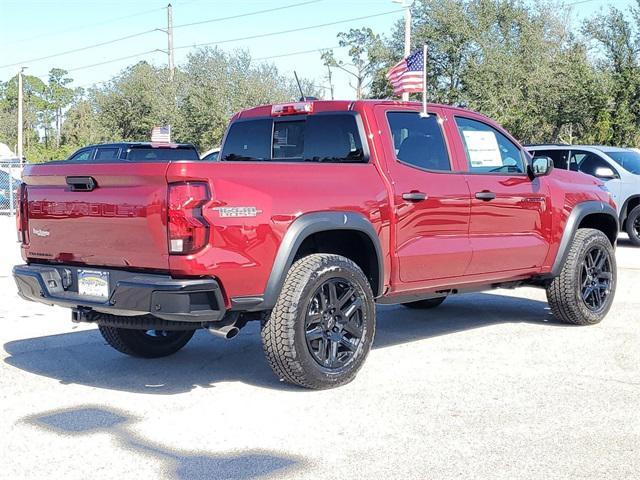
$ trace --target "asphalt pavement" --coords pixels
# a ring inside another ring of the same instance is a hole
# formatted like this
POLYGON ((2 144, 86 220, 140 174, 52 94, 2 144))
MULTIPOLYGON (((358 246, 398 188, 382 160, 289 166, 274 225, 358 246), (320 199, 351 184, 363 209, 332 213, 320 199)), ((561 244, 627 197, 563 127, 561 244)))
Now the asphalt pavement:
POLYGON ((526 288, 454 297, 433 311, 416 311, 397 306, 378 306, 378 329, 373 350, 354 383, 329 391, 306 391, 277 381, 262 354, 258 326, 252 323, 230 342, 199 331, 185 348, 174 356, 155 360, 130 359, 107 346, 95 327, 72 324, 67 310, 22 301, 16 294, 9 268, 19 261, 12 219, 0 219, 0 439, 0 478, 13 479, 326 479, 625 479, 640 478, 640 252, 623 239, 618 248, 619 285, 615 303, 608 317, 599 326, 575 327, 556 323, 550 313, 542 290, 526 288))

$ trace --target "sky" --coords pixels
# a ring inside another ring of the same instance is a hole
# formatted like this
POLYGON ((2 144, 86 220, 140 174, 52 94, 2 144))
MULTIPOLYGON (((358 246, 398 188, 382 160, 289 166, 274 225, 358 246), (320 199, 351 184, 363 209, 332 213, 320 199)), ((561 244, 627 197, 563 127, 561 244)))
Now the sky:
MULTIPOLYGON (((158 65, 167 64, 167 54, 159 51, 134 57, 138 53, 167 48, 167 34, 156 29, 166 29, 168 0, 0 0, 0 81, 5 81, 15 75, 20 65, 27 67, 26 73, 46 79, 49 69, 57 67, 66 69, 73 80, 72 87, 86 87, 109 79, 127 67, 143 59, 158 65), (129 36, 121 41, 41 60, 36 59, 129 36)), ((335 34, 352 28, 369 27, 378 33, 389 34, 397 21, 402 19, 401 6, 388 0, 173 0, 174 43, 176 63, 182 64, 194 44, 208 43, 226 50, 247 49, 254 58, 274 63, 282 74, 293 77, 294 70, 302 77, 312 79, 316 85, 327 83, 322 79, 326 73, 318 51, 339 45, 335 34), (295 32, 249 39, 242 38, 363 17, 370 15, 379 16, 295 32), (238 18, 226 18, 262 10, 274 10, 238 18), (220 20, 199 25, 178 26, 212 19, 220 20)), ((609 6, 623 8, 635 4, 635 0, 564 0, 556 4, 572 4, 570 18, 575 24, 609 6)), ((347 76, 338 73, 334 79, 337 98, 353 98, 355 91, 349 86, 347 76)), ((344 58, 345 49, 336 49, 336 57, 344 58)))

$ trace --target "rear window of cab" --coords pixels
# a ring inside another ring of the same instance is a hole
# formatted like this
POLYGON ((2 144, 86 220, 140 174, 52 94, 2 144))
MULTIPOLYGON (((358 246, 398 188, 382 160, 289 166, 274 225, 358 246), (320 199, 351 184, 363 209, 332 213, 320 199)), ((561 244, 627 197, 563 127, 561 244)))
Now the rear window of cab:
POLYGON ((367 161, 355 116, 351 114, 318 114, 301 117, 281 118, 261 118, 237 121, 230 126, 220 156, 221 161, 263 161, 296 162, 349 163, 362 163, 367 161))

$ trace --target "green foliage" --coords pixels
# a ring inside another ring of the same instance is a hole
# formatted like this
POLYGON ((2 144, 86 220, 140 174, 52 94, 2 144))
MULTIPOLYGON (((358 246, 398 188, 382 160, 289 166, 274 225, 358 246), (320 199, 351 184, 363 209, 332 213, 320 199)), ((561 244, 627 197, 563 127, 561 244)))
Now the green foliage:
MULTIPOLYGON (((236 112, 245 108, 268 103, 288 101, 299 98, 299 93, 293 79, 282 77, 274 66, 267 64, 254 64, 247 52, 228 54, 219 49, 206 48, 190 53, 183 68, 183 80, 179 89, 178 110, 180 119, 176 133, 185 139, 199 146, 202 151, 219 145, 230 117, 236 112)), ((307 90, 304 94, 313 95, 313 90, 307 90)))
POLYGON ((355 83, 349 83, 355 91, 356 99, 363 99, 364 92, 370 85, 383 64, 386 53, 381 37, 369 28, 362 28, 358 29, 351 29, 347 32, 342 32, 337 35, 340 47, 348 47, 349 62, 337 59, 332 49, 322 52, 321 57, 325 66, 337 68, 348 74, 355 83))
MULTIPOLYGON (((29 161, 36 162, 65 158, 74 150, 87 144, 111 141, 148 141, 152 127, 160 125, 171 125, 173 141, 194 143, 202 151, 219 145, 230 117, 239 110, 261 104, 294 100, 300 96, 294 79, 282 76, 273 65, 253 62, 247 52, 226 53, 217 49, 206 48, 195 51, 189 55, 186 64, 176 70, 174 81, 170 82, 168 69, 141 62, 129 67, 105 83, 86 90, 68 88, 72 81, 64 69, 51 69, 47 85, 36 77, 24 76, 25 106, 25 156, 29 161), (55 145, 50 140, 52 131, 57 135, 55 145), (65 117, 58 132, 59 121, 65 117)), ((4 83, 0 83, 0 142, 13 146, 17 141, 17 76, 4 83)), ((305 95, 319 96, 308 80, 301 79, 305 95)))
POLYGON ((640 9, 631 7, 628 16, 612 6, 607 12, 596 16, 586 22, 583 27, 583 33, 595 43, 603 54, 596 62, 596 67, 608 77, 609 103, 601 115, 607 120, 602 123, 603 130, 611 143, 625 145, 640 145, 640 65, 638 57, 640 46, 640 32, 637 27, 640 17, 640 9))
MULTIPOLYGON (((630 18, 614 8, 585 23, 582 34, 593 40, 606 59, 600 60, 591 55, 585 42, 568 29, 567 12, 553 4, 535 3, 518 0, 418 0, 413 7, 412 41, 414 49, 426 44, 428 48, 428 88, 430 100, 450 104, 462 104, 495 118, 523 142, 568 142, 613 143, 621 145, 637 145, 640 140, 640 72, 637 53, 640 49, 640 38, 635 27, 640 19, 637 8, 629 10, 630 18)), ((404 37, 404 22, 399 21, 385 44, 388 53, 372 84, 371 95, 385 98, 393 95, 383 74, 402 57, 404 37)))
MULTIPOLYGON (((418 0, 413 4, 412 49, 428 46, 428 89, 430 101, 466 105, 499 121, 523 142, 551 142, 592 143, 636 146, 640 144, 640 6, 623 11, 612 7, 584 22, 579 32, 570 31, 567 11, 550 0, 418 0)), ((71 88, 72 80, 64 69, 52 68, 46 81, 24 74, 24 121, 25 155, 31 161, 65 158, 72 150, 90 143, 124 140, 148 140, 153 126, 170 124, 174 141, 194 143, 201 151, 219 145, 230 117, 239 110, 256 105, 297 99, 300 95, 293 78, 281 74, 273 65, 254 62, 245 51, 228 53, 211 47, 193 51, 170 82, 168 69, 139 61, 105 82, 86 90, 71 88)), ((328 71, 330 84, 332 70, 343 70, 349 77, 356 97, 390 98, 394 95, 384 74, 403 57, 404 22, 400 20, 386 38, 365 27, 337 34, 340 46, 346 48, 342 57, 334 51, 323 51, 321 58, 328 71)), ((13 147, 17 141, 17 76, 0 83, 0 141, 13 147)), ((321 96, 311 81, 301 79, 305 95, 321 96)))

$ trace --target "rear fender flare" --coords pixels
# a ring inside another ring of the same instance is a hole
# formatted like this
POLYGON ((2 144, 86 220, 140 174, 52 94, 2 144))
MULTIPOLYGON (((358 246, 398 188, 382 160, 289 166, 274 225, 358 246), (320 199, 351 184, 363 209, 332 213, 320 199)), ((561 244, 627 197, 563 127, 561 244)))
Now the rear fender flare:
POLYGON ((284 283, 287 273, 292 265, 297 252, 305 239, 311 235, 322 231, 343 230, 352 230, 364 233, 372 242, 376 251, 378 268, 378 291, 373 293, 377 296, 381 295, 384 288, 383 284, 384 274, 383 257, 379 237, 370 221, 360 213, 336 211, 324 211, 300 215, 287 230, 277 252, 265 290, 260 302, 253 303, 249 298, 240 298, 232 299, 232 309, 267 310, 274 307, 284 283))

